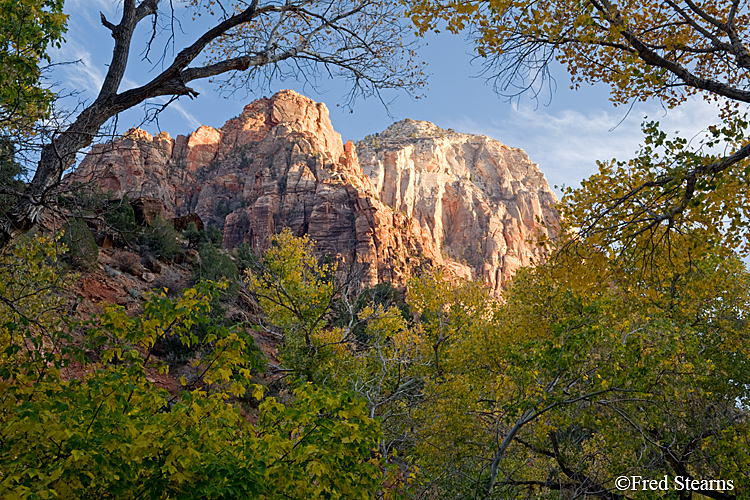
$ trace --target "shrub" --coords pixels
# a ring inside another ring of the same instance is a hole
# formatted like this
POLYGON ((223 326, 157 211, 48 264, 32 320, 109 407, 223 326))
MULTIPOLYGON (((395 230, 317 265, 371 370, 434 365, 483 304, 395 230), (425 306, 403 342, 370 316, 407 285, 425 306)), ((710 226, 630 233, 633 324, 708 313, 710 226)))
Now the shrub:
POLYGON ((173 260, 182 250, 179 241, 179 234, 174 228, 172 223, 157 215, 150 227, 144 231, 141 242, 147 246, 149 250, 161 259, 169 261, 173 260))
POLYGON ((127 196, 125 196, 121 201, 104 213, 104 219, 109 228, 115 232, 116 243, 123 245, 133 241, 139 233, 141 229, 137 222, 133 208, 127 196))
POLYGON ((89 269, 97 264, 98 256, 98 248, 93 235, 84 221, 79 218, 73 218, 68 221, 63 228, 63 235, 60 241, 67 247, 68 251, 61 257, 64 261, 79 269, 89 269))
POLYGON ((243 272, 259 261, 258 257, 248 243, 244 242, 233 250, 233 255, 235 259, 235 263, 239 270, 243 272))
POLYGON ((219 281, 226 278, 230 284, 226 292, 230 297, 235 297, 239 291, 239 286, 237 282, 239 274, 239 270, 231 257, 211 244, 203 244, 199 250, 200 262, 194 273, 194 277, 196 281, 202 280, 219 281))
POLYGON ((188 242, 188 248, 193 249, 199 248, 204 238, 205 231, 199 231, 196 226, 195 222, 190 222, 187 227, 182 233, 183 237, 188 242))
POLYGON ((210 226, 204 231, 197 230, 195 223, 190 222, 188 225, 187 229, 182 232, 183 236, 188 242, 189 248, 200 249, 205 244, 209 244, 217 248, 221 248, 223 239, 223 233, 217 226, 210 226))
POLYGON ((211 225, 205 231, 207 240, 216 248, 221 248, 223 241, 223 233, 218 227, 211 225))

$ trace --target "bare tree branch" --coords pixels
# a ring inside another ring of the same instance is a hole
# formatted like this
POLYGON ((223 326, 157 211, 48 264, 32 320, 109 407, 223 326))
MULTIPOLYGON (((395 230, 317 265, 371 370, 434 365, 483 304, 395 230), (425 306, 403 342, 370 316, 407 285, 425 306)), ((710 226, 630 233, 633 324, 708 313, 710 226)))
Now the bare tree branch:
MULTIPOLYGON (((169 65, 149 82, 141 86, 121 91, 120 87, 126 72, 134 31, 138 23, 151 16, 156 20, 160 0, 124 0, 121 21, 116 25, 101 15, 101 23, 111 34, 115 42, 109 67, 98 96, 93 103, 81 111, 68 127, 56 133, 42 149, 34 177, 12 208, 0 218, 0 249, 6 248, 11 241, 35 225, 52 192, 60 183, 63 173, 74 163, 76 154, 91 144, 108 121, 122 112, 156 97, 165 96, 177 97, 185 95, 194 98, 199 94, 187 85, 192 81, 226 74, 237 85, 267 84, 255 75, 264 70, 270 76, 284 76, 286 72, 278 70, 285 61, 305 78, 319 71, 334 68, 352 83, 351 99, 357 95, 378 95, 381 89, 400 88, 412 91, 423 85, 423 76, 413 65, 408 30, 399 5, 379 0, 289 0, 284 2, 254 0, 229 17, 231 10, 221 6, 223 14, 213 25, 177 54, 169 65), (221 55, 210 60, 209 48, 221 55)), ((146 56, 153 41, 148 40, 146 56)))

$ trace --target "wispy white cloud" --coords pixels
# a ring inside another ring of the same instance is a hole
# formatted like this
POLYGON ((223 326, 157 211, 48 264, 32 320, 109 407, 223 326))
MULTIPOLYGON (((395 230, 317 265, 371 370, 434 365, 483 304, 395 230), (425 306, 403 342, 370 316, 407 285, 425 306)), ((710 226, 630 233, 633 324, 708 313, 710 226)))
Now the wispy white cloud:
POLYGON ((645 116, 660 122, 662 129, 668 133, 680 132, 682 136, 690 138, 717 121, 717 107, 704 101, 689 101, 678 108, 667 112, 655 105, 640 106, 629 113, 624 109, 579 111, 568 109, 555 112, 531 107, 513 108, 507 116, 495 119, 487 123, 480 123, 468 116, 463 116, 446 125, 458 131, 486 135, 500 140, 507 145, 524 149, 532 160, 539 164, 552 186, 576 186, 579 182, 597 171, 597 160, 624 159, 632 157, 642 143, 643 137, 640 126, 645 116))
POLYGON ((181 103, 178 102, 174 102, 170 104, 168 109, 175 111, 184 118, 185 122, 189 125, 190 128, 195 129, 199 128, 203 124, 195 116, 185 110, 181 103))
POLYGON ((63 83, 66 89, 79 91, 85 93, 84 97, 90 99, 95 98, 99 91, 104 80, 105 73, 101 67, 96 64, 92 53, 84 48, 79 42, 70 39, 55 55, 55 60, 69 63, 57 69, 59 73, 58 77, 62 77, 63 83))
POLYGON ((80 26, 84 23, 104 29, 100 23, 100 12, 106 15, 111 22, 119 9, 120 2, 111 0, 67 0, 65 6, 65 11, 71 15, 71 20, 80 26))

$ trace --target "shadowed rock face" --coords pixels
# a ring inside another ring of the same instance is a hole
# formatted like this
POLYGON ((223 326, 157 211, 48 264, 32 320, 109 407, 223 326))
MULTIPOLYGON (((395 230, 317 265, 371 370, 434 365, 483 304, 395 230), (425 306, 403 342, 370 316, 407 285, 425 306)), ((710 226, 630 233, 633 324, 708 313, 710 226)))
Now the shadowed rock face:
POLYGON ((203 126, 189 136, 173 139, 165 132, 154 137, 136 128, 111 144, 94 146, 70 180, 97 182, 105 191, 111 189, 115 196, 146 197, 163 201, 167 218, 197 213, 205 224, 223 228, 225 246, 231 248, 245 242, 262 248, 269 236, 287 227, 297 235, 308 234, 320 250, 348 261, 365 263, 365 283, 371 285, 386 279, 402 284, 416 266, 445 266, 461 276, 482 276, 497 290, 516 269, 538 257, 538 249, 525 241, 540 227, 535 217, 559 220, 553 207, 555 199, 538 167, 530 162, 523 151, 509 148, 487 137, 446 132, 427 122, 404 121, 393 125, 375 140, 371 137, 359 144, 359 155, 350 141, 345 144, 333 129, 325 106, 289 90, 254 102, 219 129, 203 126))

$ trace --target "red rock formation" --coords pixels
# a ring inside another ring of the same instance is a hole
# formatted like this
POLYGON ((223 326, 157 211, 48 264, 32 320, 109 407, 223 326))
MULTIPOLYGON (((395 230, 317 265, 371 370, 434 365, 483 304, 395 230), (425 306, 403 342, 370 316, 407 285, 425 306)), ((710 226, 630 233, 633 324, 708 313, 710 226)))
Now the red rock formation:
POLYGON ((140 197, 132 200, 131 205, 133 209, 136 221, 142 226, 151 225, 158 216, 164 218, 164 205, 161 200, 148 197, 140 197))
POLYGON ((394 124, 376 136, 369 136, 358 144, 359 163, 364 173, 371 178, 381 199, 390 207, 416 220, 434 248, 439 248, 455 273, 482 278, 498 292, 519 267, 527 266, 543 258, 542 251, 534 242, 540 233, 548 236, 559 228, 559 215, 555 208, 557 201, 538 165, 532 163, 523 150, 509 147, 489 137, 446 131, 428 122, 407 119, 394 124))
MULTIPOLYGON (((534 216, 555 217, 554 198, 542 175, 521 150, 512 150, 488 138, 453 133, 461 139, 454 144, 451 138, 416 141, 391 127, 381 137, 388 137, 379 150, 361 142, 360 159, 353 143, 343 144, 340 135, 333 130, 326 107, 290 90, 254 102, 218 130, 204 125, 188 137, 178 136, 173 142, 165 132, 155 137, 136 129, 109 145, 94 147, 73 176, 73 180, 95 181, 118 197, 161 199, 167 217, 179 217, 195 212, 206 225, 216 225, 224 230, 224 245, 231 248, 245 242, 261 247, 269 236, 285 227, 297 234, 309 234, 321 251, 366 265, 369 285, 385 279, 403 283, 415 265, 445 265, 458 274, 484 277, 497 289, 517 266, 527 264, 537 253, 523 242, 538 226, 534 216), (366 176, 359 164, 365 164, 366 176)), ((419 133, 440 129, 425 122, 419 133)))

